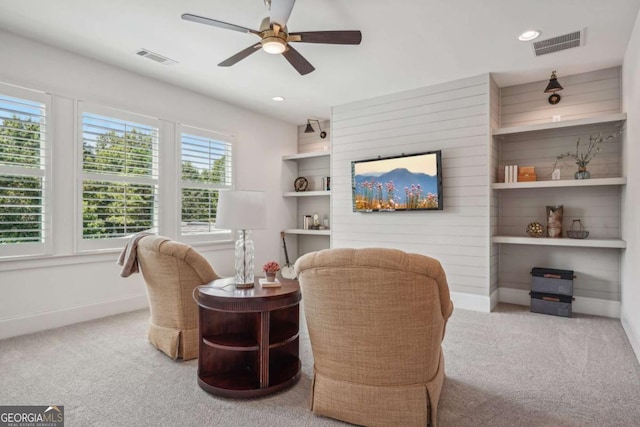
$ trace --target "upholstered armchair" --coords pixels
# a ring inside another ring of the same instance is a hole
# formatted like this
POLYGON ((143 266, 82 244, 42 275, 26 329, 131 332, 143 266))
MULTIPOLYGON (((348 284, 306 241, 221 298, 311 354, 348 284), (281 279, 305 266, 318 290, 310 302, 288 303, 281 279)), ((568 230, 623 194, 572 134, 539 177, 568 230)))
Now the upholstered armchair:
POLYGON ((366 426, 417 425, 437 424, 437 408, 445 376, 443 355, 441 347, 447 321, 453 310, 445 274, 439 262, 433 258, 392 249, 371 248, 367 249, 330 249, 306 254, 297 260, 295 267, 302 292, 304 309, 314 360, 314 372, 311 401, 311 410, 316 414, 366 426))
POLYGON ((180 357, 186 360, 197 358, 199 349, 198 326, 198 310, 192 295, 193 288, 219 278, 207 260, 193 248, 186 244, 173 241, 165 237, 152 235, 143 237, 138 241, 137 256, 141 271, 147 286, 150 310, 150 326, 148 336, 150 342, 173 359, 180 357))

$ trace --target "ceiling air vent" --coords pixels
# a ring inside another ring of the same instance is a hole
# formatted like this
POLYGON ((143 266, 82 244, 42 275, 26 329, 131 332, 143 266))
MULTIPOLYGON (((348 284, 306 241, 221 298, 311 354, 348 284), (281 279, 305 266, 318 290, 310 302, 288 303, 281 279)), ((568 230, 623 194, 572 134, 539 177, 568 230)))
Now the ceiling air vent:
POLYGON ((168 58, 143 48, 136 52, 137 55, 144 57, 148 59, 164 65, 172 65, 178 62, 168 58))
POLYGON ((552 38, 532 43, 535 57, 577 47, 584 45, 584 30, 581 30, 552 38))

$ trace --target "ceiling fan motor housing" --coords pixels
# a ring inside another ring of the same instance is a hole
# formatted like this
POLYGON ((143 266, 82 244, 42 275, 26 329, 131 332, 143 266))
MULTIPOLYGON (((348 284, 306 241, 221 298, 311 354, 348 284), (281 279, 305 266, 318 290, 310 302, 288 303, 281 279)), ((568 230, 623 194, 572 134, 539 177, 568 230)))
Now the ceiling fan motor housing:
POLYGON ((267 30, 262 33, 262 38, 261 43, 263 48, 267 53, 276 54, 280 54, 286 50, 287 42, 287 34, 281 31, 277 34, 272 30, 267 30))

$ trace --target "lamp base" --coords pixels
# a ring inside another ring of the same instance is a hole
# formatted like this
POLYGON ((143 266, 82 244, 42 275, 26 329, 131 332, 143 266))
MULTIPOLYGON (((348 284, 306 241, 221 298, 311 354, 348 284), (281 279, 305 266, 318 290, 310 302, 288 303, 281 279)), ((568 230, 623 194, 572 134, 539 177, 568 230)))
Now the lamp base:
POLYGON ((236 283, 235 286, 236 289, 249 289, 254 287, 254 283, 250 282, 252 283, 236 283))
POLYGON ((248 288, 253 287, 254 281, 254 243, 250 238, 250 230, 241 230, 239 239, 236 241, 235 248, 235 278, 236 288, 248 288))

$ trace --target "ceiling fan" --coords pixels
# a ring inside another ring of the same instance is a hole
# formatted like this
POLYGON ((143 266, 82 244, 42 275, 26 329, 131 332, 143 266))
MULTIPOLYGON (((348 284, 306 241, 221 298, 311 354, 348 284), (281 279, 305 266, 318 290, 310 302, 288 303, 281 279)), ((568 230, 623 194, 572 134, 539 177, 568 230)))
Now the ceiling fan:
POLYGON ((362 36, 360 31, 320 31, 288 33, 287 22, 296 0, 265 0, 265 4, 271 8, 270 16, 263 19, 259 30, 255 30, 204 17, 186 13, 182 15, 182 19, 235 31, 254 34, 260 38, 259 42, 241 51, 217 65, 224 67, 231 66, 262 48, 266 52, 272 54, 282 54, 285 58, 301 75, 306 75, 316 69, 296 50, 289 44, 294 42, 351 45, 357 45, 361 43, 362 36))

